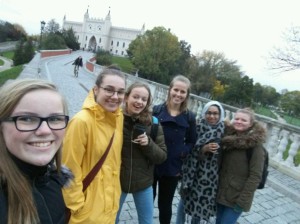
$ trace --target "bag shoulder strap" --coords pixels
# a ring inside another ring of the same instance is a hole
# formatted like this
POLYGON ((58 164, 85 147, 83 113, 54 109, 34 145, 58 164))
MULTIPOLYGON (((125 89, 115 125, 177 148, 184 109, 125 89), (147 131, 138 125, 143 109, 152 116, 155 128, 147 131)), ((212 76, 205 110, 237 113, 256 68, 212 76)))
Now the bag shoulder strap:
POLYGON ((158 124, 159 126, 158 118, 154 116, 152 116, 152 122, 150 136, 155 143, 157 135, 158 129, 158 124))
POLYGON ((115 133, 114 132, 106 149, 106 150, 103 155, 95 165, 85 178, 84 177, 83 184, 83 193, 86 189, 90 184, 96 175, 99 171, 103 164, 107 156, 112 144, 114 137, 115 133))

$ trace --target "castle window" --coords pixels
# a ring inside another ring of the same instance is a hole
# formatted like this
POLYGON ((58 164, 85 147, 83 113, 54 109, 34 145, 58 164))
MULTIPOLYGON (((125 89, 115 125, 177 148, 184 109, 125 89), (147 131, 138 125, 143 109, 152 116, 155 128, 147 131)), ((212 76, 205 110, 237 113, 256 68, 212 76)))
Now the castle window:
POLYGON ((111 47, 113 45, 113 41, 111 41, 111 47))
POLYGON ((99 43, 101 43, 101 37, 99 40, 99 43))
POLYGON ((124 55, 124 51, 123 52, 122 50, 121 55, 124 55))
POLYGON ((123 49, 125 46, 125 42, 123 42, 123 49))
POLYGON ((118 50, 116 50, 115 53, 118 54, 118 50))
POLYGON ((87 37, 86 35, 86 39, 87 41, 87 37))
POLYGON ((119 40, 117 43, 117 48, 119 45, 119 40))

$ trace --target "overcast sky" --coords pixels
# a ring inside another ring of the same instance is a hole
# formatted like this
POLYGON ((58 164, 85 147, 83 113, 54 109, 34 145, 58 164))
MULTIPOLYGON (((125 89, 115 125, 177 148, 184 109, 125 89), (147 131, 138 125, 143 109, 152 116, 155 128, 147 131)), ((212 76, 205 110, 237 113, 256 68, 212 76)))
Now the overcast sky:
POLYGON ((82 1, 65 0, 0 0, 0 19, 13 23, 18 23, 23 26, 28 34, 40 34, 40 21, 48 22, 53 19, 62 26, 62 18, 66 15, 67 20, 82 22, 84 14, 89 7, 89 17, 104 19, 110 9, 113 26, 133 28, 140 29, 144 23, 147 30, 157 26, 162 26, 168 29, 181 40, 184 40, 189 43, 193 54, 201 53, 204 49, 222 53, 230 60, 236 60, 242 71, 256 82, 274 87, 279 91, 283 89, 294 90, 300 90, 300 70, 288 73, 272 74, 267 68, 267 57, 272 48, 283 44, 282 35, 285 30, 293 26, 300 26, 300 0, 188 0, 184 1, 176 0, 89 0, 82 1))

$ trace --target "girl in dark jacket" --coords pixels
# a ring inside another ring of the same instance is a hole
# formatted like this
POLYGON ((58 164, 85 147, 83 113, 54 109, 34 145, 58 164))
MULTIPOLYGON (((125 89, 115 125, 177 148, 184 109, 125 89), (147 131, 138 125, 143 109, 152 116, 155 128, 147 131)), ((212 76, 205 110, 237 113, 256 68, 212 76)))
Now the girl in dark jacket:
POLYGON ((61 189, 68 181, 70 176, 66 169, 62 169, 61 164, 61 145, 68 120, 66 103, 54 85, 43 80, 25 79, 11 82, 1 87, 0 92, 0 223, 17 224, 65 224, 65 205, 62 194, 61 189))
POLYGON ((223 138, 221 143, 223 152, 222 162, 219 179, 219 186, 217 198, 217 224, 235 224, 241 213, 249 211, 252 203, 255 191, 260 181, 262 173, 264 160, 264 154, 263 145, 266 135, 265 129, 255 120, 253 111, 248 108, 237 110, 231 126, 225 128, 225 137, 223 138), (247 153, 248 149, 252 151, 252 155, 250 161, 248 161, 247 153))
POLYGON ((162 163, 167 157, 167 153, 162 129, 158 122, 158 118, 153 118, 149 108, 152 101, 150 88, 146 85, 141 83, 133 83, 128 89, 125 95, 124 118, 123 141, 121 171, 120 178, 121 182, 122 192, 119 211, 117 217, 116 223, 118 223, 121 210, 124 202, 128 193, 132 193, 135 203, 137 211, 139 223, 144 224, 153 224, 153 211, 154 207, 153 202, 153 188, 152 190, 154 165, 162 163), (152 139, 150 134, 153 125, 157 125, 155 136, 155 140, 152 139))
POLYGON ((168 152, 167 159, 164 163, 156 166, 155 171, 155 180, 153 188, 154 192, 154 198, 156 195, 156 189, 158 184, 158 197, 159 219, 161 224, 170 224, 172 213, 172 203, 176 188, 181 175, 181 168, 183 160, 193 147, 196 141, 196 128, 195 115, 190 111, 187 108, 190 90, 190 83, 189 79, 181 75, 177 75, 171 82, 169 88, 167 100, 164 104, 154 106, 153 110, 153 114, 158 117, 163 129, 168 152))

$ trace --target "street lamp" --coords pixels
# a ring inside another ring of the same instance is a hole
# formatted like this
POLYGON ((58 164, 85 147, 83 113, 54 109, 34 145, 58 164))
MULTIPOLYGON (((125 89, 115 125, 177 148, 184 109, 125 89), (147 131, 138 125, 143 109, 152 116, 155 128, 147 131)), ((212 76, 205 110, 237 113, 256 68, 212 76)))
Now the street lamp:
POLYGON ((42 34, 46 23, 44 22, 46 21, 41 21, 41 28, 40 41, 40 48, 41 50, 42 40, 42 34))

